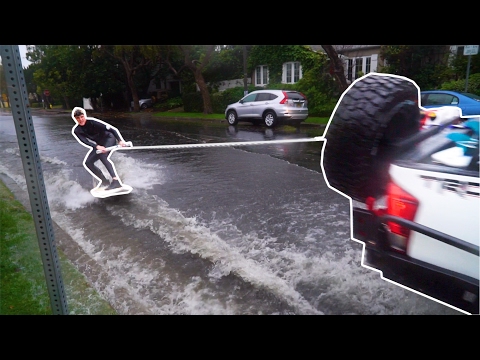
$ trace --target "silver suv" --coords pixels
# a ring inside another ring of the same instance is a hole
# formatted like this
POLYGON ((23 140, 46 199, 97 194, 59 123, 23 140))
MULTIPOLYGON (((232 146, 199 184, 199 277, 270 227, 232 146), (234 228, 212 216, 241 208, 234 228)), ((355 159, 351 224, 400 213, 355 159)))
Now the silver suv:
POLYGON ((273 127, 280 123, 292 123, 297 126, 308 117, 308 102, 306 96, 300 92, 291 90, 257 90, 248 94, 235 103, 228 105, 225 111, 225 117, 229 125, 235 125, 240 121, 248 121, 258 125, 262 121, 269 128, 273 127))

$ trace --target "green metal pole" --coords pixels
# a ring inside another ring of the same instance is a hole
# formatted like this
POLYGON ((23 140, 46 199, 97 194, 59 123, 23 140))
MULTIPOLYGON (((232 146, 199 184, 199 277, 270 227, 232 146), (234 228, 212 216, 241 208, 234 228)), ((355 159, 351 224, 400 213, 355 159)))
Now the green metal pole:
POLYGON ((0 45, 0 51, 12 113, 15 125, 20 153, 22 160, 30 201, 31 209, 34 221, 48 289, 50 297, 52 311, 54 315, 68 315, 68 310, 58 255, 56 250, 52 220, 50 215, 48 202, 39 153, 32 119, 30 114, 29 103, 19 49, 18 45, 0 45))

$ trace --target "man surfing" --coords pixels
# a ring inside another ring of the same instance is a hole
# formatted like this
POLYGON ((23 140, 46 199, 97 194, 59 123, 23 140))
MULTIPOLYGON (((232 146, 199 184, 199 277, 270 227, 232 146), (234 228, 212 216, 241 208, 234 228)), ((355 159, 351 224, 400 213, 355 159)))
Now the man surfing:
POLYGON ((86 113, 84 109, 76 106, 72 111, 72 117, 77 124, 72 128, 72 135, 84 146, 90 149, 84 160, 84 165, 89 172, 100 181, 96 188, 91 191, 96 197, 94 190, 105 190, 104 194, 109 194, 114 195, 128 193, 133 189, 127 185, 122 185, 117 174, 112 161, 109 158, 112 152, 105 149, 116 145, 124 147, 126 144, 119 130, 107 123, 95 118, 86 117, 86 113), (112 179, 110 183, 100 169, 94 164, 99 159, 105 167, 112 179))

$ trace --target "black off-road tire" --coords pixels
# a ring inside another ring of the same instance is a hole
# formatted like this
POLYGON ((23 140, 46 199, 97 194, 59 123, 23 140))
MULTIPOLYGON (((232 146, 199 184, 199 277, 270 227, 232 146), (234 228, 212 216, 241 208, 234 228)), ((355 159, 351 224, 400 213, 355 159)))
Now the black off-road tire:
POLYGON ((384 194, 388 178, 388 167, 395 157, 394 144, 419 132, 420 124, 420 109, 418 105, 419 90, 413 82, 405 78, 388 75, 382 75, 374 74, 365 76, 352 85, 345 93, 341 99, 326 130, 322 161, 326 178, 330 186, 355 200, 364 202, 366 198, 371 196, 376 198, 384 194))

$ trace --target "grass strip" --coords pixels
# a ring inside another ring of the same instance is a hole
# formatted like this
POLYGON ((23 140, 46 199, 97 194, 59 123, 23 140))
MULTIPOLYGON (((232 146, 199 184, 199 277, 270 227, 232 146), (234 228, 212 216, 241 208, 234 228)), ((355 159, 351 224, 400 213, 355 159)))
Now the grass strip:
MULTIPOLYGON (((32 216, 14 196, 4 183, 0 180, 0 315, 52 315, 52 310, 34 223, 32 216)), ((91 287, 84 276, 69 261, 61 251, 57 248, 69 315, 112 315, 116 314, 115 310, 91 287)))

